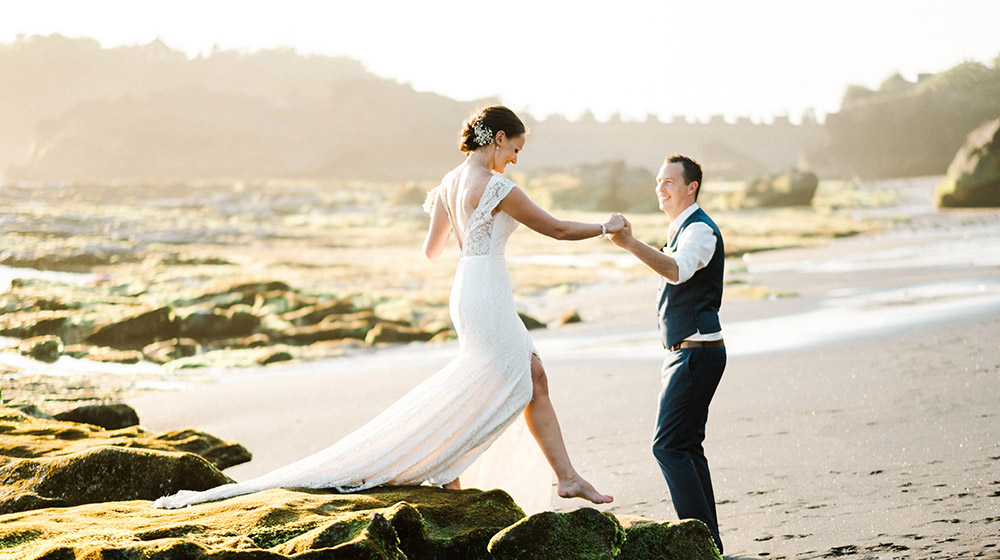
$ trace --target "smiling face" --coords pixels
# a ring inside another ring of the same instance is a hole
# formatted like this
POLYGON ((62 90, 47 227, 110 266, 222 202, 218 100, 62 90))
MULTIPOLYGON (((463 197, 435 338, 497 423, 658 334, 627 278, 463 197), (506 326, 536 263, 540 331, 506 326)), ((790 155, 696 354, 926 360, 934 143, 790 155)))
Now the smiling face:
POLYGON ((518 155, 525 145, 526 139, 525 134, 508 138, 502 131, 496 135, 492 170, 503 174, 505 167, 509 164, 516 164, 518 155))
POLYGON ((697 182, 686 183, 684 176, 684 166, 680 163, 663 163, 657 175, 657 181, 656 192, 660 209, 673 220, 685 209, 695 202, 695 196, 698 186, 697 182))

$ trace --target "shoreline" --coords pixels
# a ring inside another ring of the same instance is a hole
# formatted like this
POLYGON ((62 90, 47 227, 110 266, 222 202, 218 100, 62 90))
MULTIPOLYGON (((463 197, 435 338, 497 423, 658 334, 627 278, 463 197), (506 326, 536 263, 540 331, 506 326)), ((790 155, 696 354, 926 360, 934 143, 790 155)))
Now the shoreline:
MULTIPOLYGON (((939 266, 907 260, 927 238, 890 233, 845 239, 815 248, 782 250, 753 256, 752 261, 772 263, 770 268, 748 266, 747 276, 776 289, 795 291, 796 297, 724 301, 723 326, 733 353, 711 411, 706 448, 713 469, 721 525, 728 558, 819 558, 832 557, 957 558, 998 551, 991 545, 1000 523, 1000 482, 994 474, 1000 452, 995 436, 995 404, 1000 398, 1000 304, 993 247, 1000 244, 1000 218, 993 212, 985 235, 964 237, 960 227, 950 233, 982 247, 980 264, 939 266), (754 338, 780 340, 803 327, 788 318, 816 313, 831 329, 812 332, 812 345, 770 345, 765 351, 753 352, 754 338), (803 262, 834 262, 867 253, 878 270, 845 271, 835 267, 802 267, 803 262), (858 310, 851 317, 821 314, 846 306, 858 310), (916 294, 913 286, 939 286, 916 294), (885 255, 898 255, 895 267, 885 255)), ((577 469, 601 490, 616 495, 615 503, 597 509, 666 520, 674 518, 665 485, 648 448, 653 427, 662 355, 651 310, 654 281, 591 286, 549 301, 524 299, 524 305, 578 307, 586 322, 531 333, 545 362, 566 442, 577 469)), ((256 455, 253 462, 226 470, 236 480, 251 477, 323 448, 368 420, 450 359, 455 342, 433 345, 412 345, 365 352, 311 364, 307 370, 272 369, 258 376, 230 376, 186 392, 151 394, 128 400, 152 429, 175 428, 190 424, 244 444, 256 455)), ((592 505, 582 500, 552 499, 553 510, 564 511, 592 505)))

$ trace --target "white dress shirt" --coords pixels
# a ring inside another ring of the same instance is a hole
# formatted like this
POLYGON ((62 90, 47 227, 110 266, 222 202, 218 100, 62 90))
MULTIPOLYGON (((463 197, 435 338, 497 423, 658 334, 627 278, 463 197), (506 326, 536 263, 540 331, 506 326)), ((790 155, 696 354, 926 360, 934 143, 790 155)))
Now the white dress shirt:
MULTIPOLYGON (((676 219, 671 221, 668 231, 668 244, 660 250, 675 260, 678 270, 678 278, 676 282, 663 278, 665 282, 676 285, 688 281, 699 270, 707 266, 714 254, 716 246, 716 240, 714 232, 711 227, 702 222, 695 222, 685 228, 678 239, 674 251, 669 248, 677 229, 699 208, 698 204, 694 203, 679 214, 676 219)), ((691 341, 710 341, 722 339, 722 331, 712 333, 697 333, 685 339, 691 341)))

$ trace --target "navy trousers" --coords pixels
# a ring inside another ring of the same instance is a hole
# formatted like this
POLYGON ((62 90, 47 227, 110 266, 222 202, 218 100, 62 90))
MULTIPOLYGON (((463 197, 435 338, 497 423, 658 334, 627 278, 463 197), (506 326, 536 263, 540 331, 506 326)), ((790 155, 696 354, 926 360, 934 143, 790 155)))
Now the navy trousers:
POLYGON ((708 526, 721 553, 723 549, 719 534, 714 494, 708 464, 702 445, 704 440, 709 407, 726 365, 727 356, 725 347, 712 348, 691 348, 670 352, 664 362, 662 372, 663 386, 660 396, 658 420, 652 450, 666 481, 678 519, 699 519, 708 526))

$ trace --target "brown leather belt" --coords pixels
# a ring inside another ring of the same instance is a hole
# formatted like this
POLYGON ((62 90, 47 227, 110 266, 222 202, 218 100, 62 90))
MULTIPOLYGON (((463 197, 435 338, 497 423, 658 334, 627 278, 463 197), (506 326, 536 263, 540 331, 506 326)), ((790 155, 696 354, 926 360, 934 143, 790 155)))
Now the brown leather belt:
POLYGON ((710 341, 683 341, 669 348, 670 351, 676 351, 681 349, 698 348, 715 348, 724 346, 724 342, 721 338, 720 340, 710 341))

